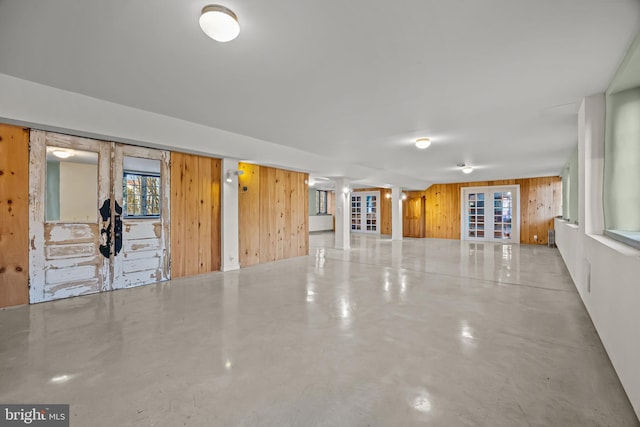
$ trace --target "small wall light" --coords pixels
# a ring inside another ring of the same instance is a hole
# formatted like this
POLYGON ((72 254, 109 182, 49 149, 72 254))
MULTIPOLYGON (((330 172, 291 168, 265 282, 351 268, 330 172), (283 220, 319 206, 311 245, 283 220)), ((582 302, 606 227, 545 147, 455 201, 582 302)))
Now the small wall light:
POLYGON ((244 174, 244 171, 242 170, 238 170, 234 171, 228 170, 226 173, 226 182, 230 183, 233 181, 232 177, 235 176, 240 176, 244 174))
POLYGON ((407 194, 403 192, 402 195, 402 200, 406 200, 407 198, 407 194))
POLYGON ((350 191, 349 187, 345 186, 344 188, 343 186, 343 192, 344 194, 348 194, 350 191))

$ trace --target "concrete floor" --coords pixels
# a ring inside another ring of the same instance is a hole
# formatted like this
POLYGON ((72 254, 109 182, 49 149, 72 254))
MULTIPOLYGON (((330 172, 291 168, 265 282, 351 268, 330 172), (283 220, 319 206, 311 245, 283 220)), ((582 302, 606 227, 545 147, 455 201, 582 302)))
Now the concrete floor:
POLYGON ((638 422, 557 251, 543 246, 486 244, 430 239, 408 239, 398 243, 372 236, 353 236, 351 252, 335 251, 332 234, 311 235, 310 256, 251 267, 237 272, 217 273, 138 288, 0 311, 0 403, 71 403, 71 426, 381 426, 639 426, 638 422))

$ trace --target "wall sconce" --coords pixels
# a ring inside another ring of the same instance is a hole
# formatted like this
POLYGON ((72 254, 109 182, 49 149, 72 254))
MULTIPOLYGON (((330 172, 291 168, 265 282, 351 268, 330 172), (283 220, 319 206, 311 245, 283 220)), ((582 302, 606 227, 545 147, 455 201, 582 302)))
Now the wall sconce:
POLYGON ((343 192, 345 195, 349 193, 350 191, 349 187, 345 186, 344 188, 343 186, 343 192))
POLYGON ((240 176, 244 174, 244 172, 243 170, 239 170, 231 171, 233 170, 228 170, 226 173, 226 182, 230 183, 233 181, 232 177, 235 176, 240 176))
POLYGON ((407 198, 407 194, 403 192, 401 196, 402 200, 406 200, 407 198))

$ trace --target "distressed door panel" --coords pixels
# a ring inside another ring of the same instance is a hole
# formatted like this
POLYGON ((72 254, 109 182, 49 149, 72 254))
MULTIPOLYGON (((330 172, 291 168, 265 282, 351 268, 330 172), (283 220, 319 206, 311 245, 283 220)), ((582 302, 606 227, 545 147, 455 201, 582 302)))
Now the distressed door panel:
POLYGON ((101 231, 107 224, 98 216, 98 210, 103 201, 110 197, 110 169, 111 143, 35 130, 30 133, 31 150, 30 155, 30 201, 29 233, 30 237, 30 302, 34 303, 98 292, 110 289, 109 261, 97 250, 101 240, 101 231), (70 150, 79 150, 97 153, 98 203, 95 207, 95 221, 79 223, 71 222, 45 222, 45 202, 47 166, 46 151, 47 146, 70 150))
POLYGON ((122 220, 123 224, 122 251, 113 258, 113 288, 127 288, 170 279, 168 254, 169 240, 169 196, 170 192, 169 169, 170 152, 120 144, 115 144, 113 176, 115 199, 119 205, 123 207, 123 192, 124 162, 125 156, 145 159, 158 160, 160 164, 160 218, 128 218, 123 215, 122 220))

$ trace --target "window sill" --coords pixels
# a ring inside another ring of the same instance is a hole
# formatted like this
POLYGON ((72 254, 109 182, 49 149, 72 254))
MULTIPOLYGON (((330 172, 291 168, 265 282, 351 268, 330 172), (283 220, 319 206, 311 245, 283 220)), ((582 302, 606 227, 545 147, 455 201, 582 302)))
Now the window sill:
POLYGON ((628 246, 632 247, 636 250, 640 250, 640 232, 636 231, 612 230, 605 230, 604 235, 609 238, 628 246))
POLYGON ((569 222, 569 220, 565 219, 558 219, 559 222, 561 222, 565 223, 568 227, 576 229, 580 228, 579 227, 579 225, 574 223, 569 222))

